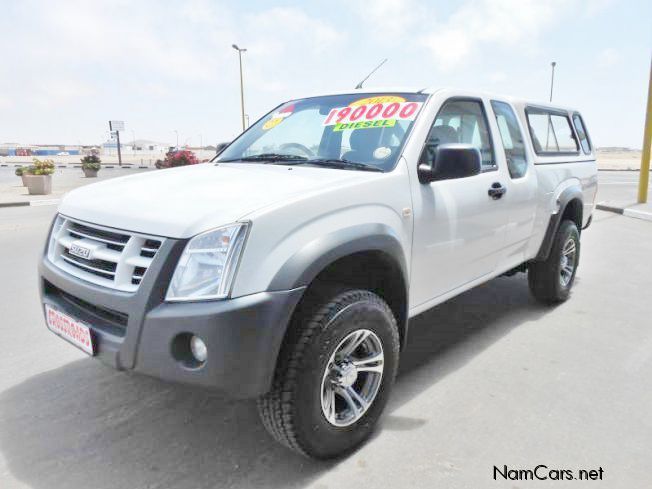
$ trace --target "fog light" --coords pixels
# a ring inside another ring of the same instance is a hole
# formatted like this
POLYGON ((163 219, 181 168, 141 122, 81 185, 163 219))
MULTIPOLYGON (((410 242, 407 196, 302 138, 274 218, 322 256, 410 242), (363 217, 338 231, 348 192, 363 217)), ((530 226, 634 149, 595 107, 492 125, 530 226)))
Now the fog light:
POLYGON ((191 352, 193 356, 198 362, 202 363, 206 361, 207 357, 207 347, 203 340, 197 336, 192 336, 190 340, 190 346, 191 352))

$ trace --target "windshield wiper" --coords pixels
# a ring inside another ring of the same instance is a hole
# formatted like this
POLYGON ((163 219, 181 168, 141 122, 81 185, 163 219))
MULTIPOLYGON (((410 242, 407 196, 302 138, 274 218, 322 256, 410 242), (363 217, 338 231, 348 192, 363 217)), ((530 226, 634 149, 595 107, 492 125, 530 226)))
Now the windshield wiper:
POLYGON ((345 169, 347 168, 365 171, 383 172, 383 170, 375 166, 366 163, 356 162, 341 158, 320 158, 318 159, 312 159, 302 162, 306 164, 313 164, 330 168, 345 169))
POLYGON ((290 162, 305 161, 308 159, 303 156, 287 154, 269 153, 265 153, 261 154, 253 155, 233 159, 217 161, 217 163, 233 162, 238 161, 260 161, 273 163, 274 162, 290 162))
POLYGON ((352 169, 365 171, 382 172, 381 169, 372 165, 348 160, 341 158, 323 158, 309 159, 303 156, 287 154, 269 153, 265 153, 232 159, 217 161, 217 163, 223 163, 240 161, 247 162, 257 162, 272 163, 283 162, 295 164, 312 164, 329 168, 344 169, 352 169))

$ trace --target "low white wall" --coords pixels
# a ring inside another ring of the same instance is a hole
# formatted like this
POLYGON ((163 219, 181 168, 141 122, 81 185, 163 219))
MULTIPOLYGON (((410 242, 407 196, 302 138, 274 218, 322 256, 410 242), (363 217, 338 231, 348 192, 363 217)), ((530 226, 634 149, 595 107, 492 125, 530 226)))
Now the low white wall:
MULTIPOLYGON (((33 158, 46 159, 51 159, 56 164, 62 164, 73 165, 80 164, 81 155, 59 156, 0 156, 0 164, 8 164, 13 166, 17 164, 26 165, 31 164, 33 158)), ((135 155, 131 154, 123 155, 122 159, 123 163, 128 163, 146 166, 154 166, 156 159, 163 159, 165 155, 158 153, 145 153, 135 155)), ((198 159, 202 160, 211 158, 216 154, 212 151, 204 150, 194 151, 198 159)), ((118 161, 117 155, 114 156, 100 155, 102 164, 117 165, 118 161)))

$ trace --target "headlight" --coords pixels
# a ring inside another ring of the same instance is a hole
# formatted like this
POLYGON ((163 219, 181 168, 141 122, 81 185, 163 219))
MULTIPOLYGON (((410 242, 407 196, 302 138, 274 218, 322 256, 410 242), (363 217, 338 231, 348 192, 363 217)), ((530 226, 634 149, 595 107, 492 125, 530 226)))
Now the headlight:
POLYGON ((242 249, 248 226, 248 223, 237 223, 200 234, 191 239, 186 246, 177 265, 166 295, 166 301, 179 301, 217 299, 228 297, 242 249))
POLYGON ((52 263, 59 254, 57 248, 58 244, 57 241, 59 233, 64 222, 64 219, 59 215, 57 215, 52 226, 51 232, 49 238, 47 255, 49 259, 52 263))

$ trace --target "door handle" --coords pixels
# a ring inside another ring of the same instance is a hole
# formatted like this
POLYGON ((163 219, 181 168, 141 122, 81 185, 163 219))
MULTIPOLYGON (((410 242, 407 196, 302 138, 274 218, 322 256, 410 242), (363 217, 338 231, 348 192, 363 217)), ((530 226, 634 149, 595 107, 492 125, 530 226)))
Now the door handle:
POLYGON ((500 199, 507 191, 507 188, 503 186, 500 182, 495 182, 488 191, 488 195, 493 199, 496 200, 500 199))

